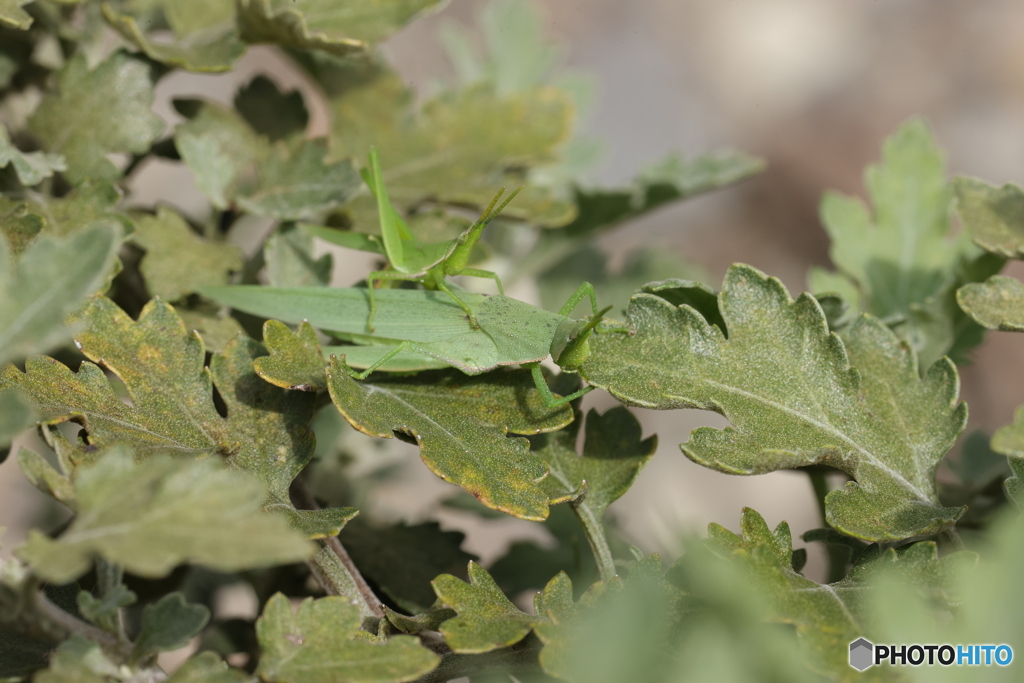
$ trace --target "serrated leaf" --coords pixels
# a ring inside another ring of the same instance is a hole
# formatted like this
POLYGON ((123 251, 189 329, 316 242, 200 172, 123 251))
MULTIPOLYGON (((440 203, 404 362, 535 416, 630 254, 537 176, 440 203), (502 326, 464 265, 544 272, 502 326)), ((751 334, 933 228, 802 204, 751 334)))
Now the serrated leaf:
POLYGON ((303 134, 310 119, 300 92, 293 90, 286 93, 279 90, 272 80, 260 75, 238 90, 234 99, 235 108, 256 132, 274 141, 286 139, 294 135, 303 134))
POLYGON ((0 364, 48 349, 66 339, 65 316, 78 306, 83 298, 101 288, 114 265, 115 256, 120 243, 119 230, 100 225, 77 233, 63 240, 46 237, 39 238, 26 248, 15 263, 7 258, 5 243, 0 239, 0 350, 0 364))
POLYGON ((47 669, 36 674, 33 678, 34 683, 107 683, 112 679, 116 680, 120 678, 119 667, 104 654, 99 645, 79 635, 74 635, 68 640, 62 643, 52 657, 47 669))
POLYGON ((10 26, 17 29, 26 30, 31 26, 33 19, 29 13, 20 8, 33 0, 0 0, 0 25, 10 26))
POLYGON ((570 656, 568 651, 571 646, 566 627, 576 615, 576 606, 573 600, 573 587, 571 579, 562 571, 546 585, 542 593, 537 593, 534 598, 534 610, 537 617, 547 618, 534 624, 534 632, 545 645, 539 656, 539 661, 544 671, 553 676, 566 680, 572 680, 569 662, 570 656))
POLYGON ((71 581, 89 569, 92 557, 98 555, 137 574, 149 577, 163 576, 185 560, 225 571, 297 561, 308 556, 313 547, 288 528, 284 517, 264 514, 259 507, 266 490, 264 485, 247 473, 223 469, 215 459, 193 461, 156 455, 135 465, 129 451, 117 448, 103 455, 94 465, 78 469, 75 484, 79 515, 56 541, 35 530, 18 553, 42 578, 59 583, 71 581))
POLYGON ((338 680, 353 683, 382 683, 411 681, 433 670, 440 661, 439 657, 422 646, 411 636, 394 636, 385 643, 370 643, 360 629, 360 615, 358 609, 339 596, 304 600, 294 614, 289 599, 279 593, 270 599, 257 623, 257 634, 263 650, 258 671, 261 679, 270 683, 333 683, 338 680))
POLYGON ((551 474, 543 481, 552 501, 570 497, 579 490, 584 481, 588 486, 584 499, 574 505, 600 522, 607 507, 627 491, 658 446, 655 435, 643 440, 640 423, 625 407, 617 407, 600 414, 593 409, 587 414, 584 446, 581 454, 577 455, 575 446, 582 416, 578 414, 572 425, 549 435, 539 436, 534 449, 548 465, 551 474))
POLYGON ((187 330, 197 332, 204 342, 207 350, 214 353, 219 353, 240 333, 245 335, 245 331, 237 321, 229 315, 218 311, 216 307, 201 304, 193 308, 175 307, 175 311, 182 320, 187 330))
POLYGON ((845 533, 868 540, 898 540, 948 529, 963 512, 962 508, 943 508, 938 501, 934 477, 937 465, 964 427, 967 406, 957 403, 958 376, 949 360, 936 362, 921 380, 913 352, 876 319, 864 316, 850 329, 848 356, 839 338, 829 334, 821 307, 807 294, 793 301, 779 281, 745 265, 730 268, 718 301, 729 334, 728 339, 687 306, 677 307, 649 293, 633 296, 626 321, 636 334, 604 334, 591 337, 592 354, 580 370, 589 383, 608 390, 626 404, 659 409, 695 408, 720 412, 733 424, 725 430, 699 428, 682 448, 687 457, 703 465, 731 474, 754 474, 821 463, 848 473, 855 481, 827 496, 826 507, 829 524, 845 533))
POLYGON ((314 329, 306 322, 301 323, 294 332, 281 322, 269 319, 263 326, 263 336, 270 355, 255 360, 255 371, 266 381, 283 388, 307 391, 323 391, 327 389, 326 372, 327 362, 324 358, 314 329))
POLYGON ((311 458, 315 441, 307 426, 312 414, 314 396, 288 393, 261 380, 252 369, 253 360, 265 353, 260 343, 239 336, 211 359, 209 368, 204 367, 205 350, 201 338, 188 332, 170 306, 156 299, 147 304, 136 323, 107 298, 94 298, 78 317, 85 329, 77 336, 82 352, 116 374, 127 387, 133 405, 122 403, 99 367, 86 361, 76 374, 56 361, 45 357, 29 359, 24 374, 11 366, 0 369, 0 387, 18 386, 31 398, 48 423, 76 420, 85 428, 87 444, 97 446, 121 442, 129 444, 141 455, 169 450, 187 454, 215 452, 227 457, 229 464, 257 475, 269 486, 269 502, 288 503, 290 483, 311 458), (226 419, 219 414, 212 396, 215 385, 227 409, 226 419))
POLYGON ((1014 422, 997 430, 993 436, 991 443, 992 450, 1007 456, 1013 476, 1007 479, 1004 484, 1009 496, 1019 507, 1024 508, 1024 405, 1016 409, 1014 422))
POLYGON ((122 198, 122 193, 116 186, 108 182, 88 180, 74 188, 68 194, 58 198, 29 191, 25 193, 28 201, 28 210, 44 219, 46 233, 59 236, 68 236, 80 230, 100 224, 121 228, 124 234, 130 234, 134 229, 134 224, 129 217, 115 208, 122 198))
POLYGON ((22 185, 26 187, 36 185, 46 178, 52 177, 55 172, 66 170, 66 164, 62 155, 42 152, 23 153, 11 143, 6 126, 0 125, 0 168, 12 165, 22 185))
POLYGON ((171 209, 163 206, 157 208, 156 215, 136 215, 137 230, 130 238, 146 251, 139 266, 151 295, 160 297, 170 301, 176 301, 204 286, 227 284, 230 272, 241 270, 244 263, 242 250, 235 245, 216 242, 200 238, 180 215, 171 209))
MULTIPOLYGON (((229 70, 245 52, 247 46, 240 40, 234 20, 233 2, 225 0, 164 0, 161 4, 174 35, 174 42, 168 42, 151 39, 140 25, 137 17, 121 13, 110 3, 103 3, 103 14, 108 23, 126 39, 152 59, 170 67, 177 67, 196 72, 220 72, 229 70)), ((149 22, 143 18, 143 25, 149 22)))
POLYGON ((474 562, 470 562, 468 568, 469 584, 449 574, 438 576, 432 583, 439 600, 456 611, 458 616, 443 623, 439 629, 454 652, 467 654, 481 653, 512 645, 522 639, 531 631, 535 618, 521 611, 503 594, 487 571, 474 562))
POLYGON ((874 213, 860 199, 829 193, 823 198, 819 215, 832 241, 830 256, 841 274, 822 277, 825 271, 813 270, 810 285, 816 293, 836 292, 863 310, 887 321, 901 337, 910 341, 921 357, 923 369, 951 350, 965 320, 951 300, 952 290, 978 276, 971 264, 980 254, 964 235, 950 237, 951 190, 945 176, 945 159, 924 122, 916 118, 903 125, 884 144, 881 163, 866 169, 865 182, 874 207, 874 213), (857 297, 849 297, 849 288, 856 288, 857 297), (849 284, 837 283, 840 276, 849 279, 849 284))
POLYGON ((205 606, 187 603, 183 594, 179 592, 174 592, 147 606, 143 609, 140 629, 132 653, 133 660, 139 661, 148 655, 159 652, 173 650, 183 647, 206 626, 210 618, 210 611, 205 606))
POLYGON ((960 288, 957 292, 957 301, 962 309, 984 328, 1019 332, 1024 331, 1024 283, 1008 276, 994 275, 983 283, 972 283, 960 288))
POLYGON ((287 223, 269 237, 264 246, 264 257, 269 286, 282 287, 326 286, 330 283, 333 259, 330 254, 325 254, 315 259, 313 255, 313 239, 310 234, 287 223))
POLYGON ((213 652, 204 652, 193 657, 186 662, 168 679, 166 683, 246 683, 253 680, 241 670, 231 668, 213 652))
POLYGON ((332 358, 327 379, 329 391, 336 406, 354 427, 371 436, 391 438, 398 432, 416 440, 424 463, 442 479, 463 487, 488 506, 524 519, 542 520, 548 516, 548 497, 540 482, 548 474, 544 461, 529 452, 528 442, 521 438, 508 438, 508 434, 532 434, 559 429, 571 420, 571 412, 566 405, 558 409, 546 409, 527 371, 510 371, 470 377, 456 371, 424 373, 412 378, 375 380, 371 382, 359 382, 349 376, 336 358, 332 358))
POLYGON ((115 53, 90 71, 85 57, 79 54, 72 58, 57 75, 56 90, 46 95, 29 122, 30 129, 40 140, 48 151, 65 155, 68 168, 65 175, 74 184, 89 179, 116 180, 121 173, 107 158, 108 154, 118 152, 145 153, 164 129, 164 121, 151 111, 154 95, 148 68, 145 64, 122 53, 115 53))
POLYGON ((251 43, 273 43, 281 46, 303 50, 319 50, 341 57, 367 50, 370 44, 379 42, 418 16, 437 9, 445 4, 445 0, 402 0, 385 3, 374 2, 368 3, 353 2, 339 3, 334 0, 240 0, 238 4, 238 22, 243 39, 251 43))
POLYGON ((346 201, 361 183, 349 160, 325 162, 326 145, 321 141, 300 139, 287 143, 280 141, 272 145, 267 139, 257 134, 237 112, 211 103, 202 103, 194 118, 176 128, 175 141, 182 158, 196 176, 198 186, 217 208, 224 209, 234 202, 251 213, 282 220, 311 218, 346 201), (245 174, 253 168, 257 176, 254 181, 245 174))
MULTIPOLYGON (((571 102, 561 90, 546 87, 499 96, 490 86, 480 85, 435 97, 417 111, 412 109, 413 97, 399 77, 376 62, 354 61, 344 64, 307 60, 306 65, 328 94, 332 117, 331 158, 365 158, 371 144, 378 146, 389 197, 401 207, 415 206, 428 199, 461 206, 486 207, 499 188, 524 185, 526 169, 554 159, 556 151, 570 134, 573 115, 571 102)), ((503 213, 545 225, 562 225, 573 217, 572 207, 541 186, 528 185, 503 213)), ((377 222, 376 205, 368 194, 352 201, 345 207, 361 231, 374 233, 377 222)))
MULTIPOLYGON (((714 524, 709 526, 709 545, 714 552, 739 564, 754 589, 768 600, 769 612, 764 618, 795 626, 806 666, 836 681, 863 680, 862 675, 848 665, 848 644, 860 637, 870 638, 877 627, 865 605, 869 580, 880 572, 893 571, 907 578, 916 592, 940 596, 952 581, 958 566, 976 561, 974 553, 956 553, 939 560, 935 543, 919 543, 897 550, 891 549, 856 567, 847 578, 833 584, 819 584, 792 571, 792 547, 789 526, 784 521, 771 531, 760 514, 746 507, 741 520, 742 537, 714 524)), ((885 669, 868 672, 886 680, 885 669)))
POLYGON ((460 549, 466 535, 456 531, 444 531, 436 521, 413 525, 402 523, 377 528, 363 522, 353 522, 343 530, 339 538, 364 576, 402 608, 414 614, 429 608, 436 598, 429 582, 440 573, 464 575, 464 566, 477 557, 460 549))

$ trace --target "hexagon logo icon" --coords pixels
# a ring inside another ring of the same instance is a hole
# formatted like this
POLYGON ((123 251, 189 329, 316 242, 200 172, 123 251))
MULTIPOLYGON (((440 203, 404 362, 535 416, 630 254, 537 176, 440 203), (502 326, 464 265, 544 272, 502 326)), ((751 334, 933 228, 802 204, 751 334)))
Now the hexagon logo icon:
POLYGON ((873 644, 869 641, 863 638, 859 638, 849 644, 849 665, 859 671, 863 671, 873 665, 873 644))

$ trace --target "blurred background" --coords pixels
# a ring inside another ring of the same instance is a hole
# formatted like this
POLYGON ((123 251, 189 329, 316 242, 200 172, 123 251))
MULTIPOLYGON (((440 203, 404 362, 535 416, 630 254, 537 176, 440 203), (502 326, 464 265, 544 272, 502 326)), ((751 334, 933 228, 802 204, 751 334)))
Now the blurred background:
MULTIPOLYGON (((1011 0, 866 2, 830 0, 632 0, 563 0, 541 3, 548 35, 563 45, 565 65, 590 75, 598 86, 579 126, 604 143, 604 156, 587 181, 619 185, 672 149, 688 157, 727 146, 765 158, 768 170, 741 185, 668 206, 601 237, 600 245, 613 259, 633 244, 655 245, 703 268, 716 290, 730 263, 745 262, 781 279, 794 294, 805 289, 808 267, 829 264, 827 238, 817 218, 818 202, 826 189, 863 196, 863 168, 878 160, 883 139, 911 115, 924 115, 948 156, 949 174, 978 176, 994 184, 1024 181, 1024 3, 1011 0)), ((710 521, 736 529, 742 506, 757 508, 771 525, 787 519, 796 535, 820 524, 809 484, 801 473, 780 473, 758 477, 732 477, 694 466, 677 449, 695 426, 725 424, 719 416, 695 411, 640 411, 646 434, 658 433, 660 449, 631 491, 611 509, 631 542, 646 550, 675 552, 681 531, 701 532, 710 521)), ((467 549, 491 560, 514 538, 544 539, 545 533, 538 525, 509 518, 499 533, 478 531, 469 515, 437 509, 437 500, 454 490, 424 469, 410 446, 365 444, 362 451, 402 469, 368 501, 383 516, 411 520, 438 515, 446 527, 467 530, 467 549)), ((1024 337, 991 333, 961 370, 963 398, 970 404, 970 428, 990 431, 1011 421, 1014 408, 1024 402, 1024 337)), ((381 46, 401 74, 422 94, 454 74, 436 37, 446 21, 472 26, 483 1, 455 0, 441 12, 416 22, 381 46)), ((252 49, 235 72, 225 76, 177 74, 161 82, 156 111, 175 123, 170 96, 197 95, 228 102, 237 86, 268 69, 281 86, 303 90, 312 113, 311 132, 326 131, 326 117, 308 85, 266 50, 252 49)), ((18 542, 44 500, 10 462, 0 469, 0 516, 9 526, 6 547, 18 542)), ((136 202, 150 203, 173 187, 183 210, 204 201, 183 166, 155 164, 135 180, 136 202)), ((338 259, 337 283, 348 284, 366 274, 365 260, 348 267, 338 259)), ((595 391, 585 405, 607 408, 615 402, 595 391)), ((819 561, 813 551, 807 574, 818 579, 819 561)), ((1024 276, 1019 265, 1008 273, 1024 276)))

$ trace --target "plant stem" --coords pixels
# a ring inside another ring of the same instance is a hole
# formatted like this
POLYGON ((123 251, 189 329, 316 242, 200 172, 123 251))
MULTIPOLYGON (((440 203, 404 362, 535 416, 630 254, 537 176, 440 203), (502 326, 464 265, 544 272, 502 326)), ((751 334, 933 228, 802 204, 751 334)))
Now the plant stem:
POLYGON ((591 508, 581 501, 579 504, 572 504, 572 508, 582 525, 598 565, 602 581, 608 581, 617 575, 613 556, 602 524, 591 508))
MULTIPOLYGON (((364 619, 378 619, 384 617, 380 601, 363 577, 338 538, 335 536, 317 540, 319 546, 313 557, 306 561, 311 573, 328 595, 338 595, 346 597, 354 604, 358 606, 364 619)), ((319 505, 301 479, 296 479, 291 485, 291 494, 301 508, 312 510, 319 509, 319 505)))
MULTIPOLYGON (((823 467, 810 466, 802 469, 808 476, 818 505, 822 526, 826 528, 831 527, 827 521, 825 498, 830 491, 830 487, 827 480, 827 469, 823 467)), ((826 542, 825 547, 827 555, 826 583, 831 583, 841 580, 846 574, 847 555, 843 548, 826 542)))
POLYGON ((504 674, 510 671, 529 672, 539 672, 540 668, 537 659, 540 644, 536 638, 529 637, 511 647, 484 654, 457 654, 449 652, 442 655, 442 661, 435 670, 416 680, 415 683, 440 683, 473 675, 483 675, 489 673, 504 674))
POLYGON ((34 610, 42 622, 40 626, 48 635, 57 640, 63 640, 72 635, 80 635, 100 645, 104 650, 113 655, 120 661, 127 661, 131 651, 131 644, 120 640, 115 636, 97 627, 80 620, 51 602, 40 590, 35 595, 33 601, 34 610))

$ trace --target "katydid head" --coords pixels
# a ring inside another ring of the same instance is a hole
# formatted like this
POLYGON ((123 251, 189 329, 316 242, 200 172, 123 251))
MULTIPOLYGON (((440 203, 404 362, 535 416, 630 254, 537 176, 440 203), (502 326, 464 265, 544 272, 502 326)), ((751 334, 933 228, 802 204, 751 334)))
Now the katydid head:
POLYGON ((585 323, 579 320, 567 319, 560 323, 558 327, 551 345, 551 356, 562 369, 571 371, 578 369, 588 357, 590 352, 588 338, 595 328, 603 319, 603 315, 611 310, 612 306, 608 306, 596 313, 585 323))
POLYGON ((486 209, 472 226, 460 235, 454 248, 444 263, 444 271, 446 275, 459 275, 467 266, 472 252, 482 235, 483 230, 508 204, 523 188, 522 186, 513 191, 496 209, 495 206, 505 192, 505 188, 501 189, 492 200, 486 209))

